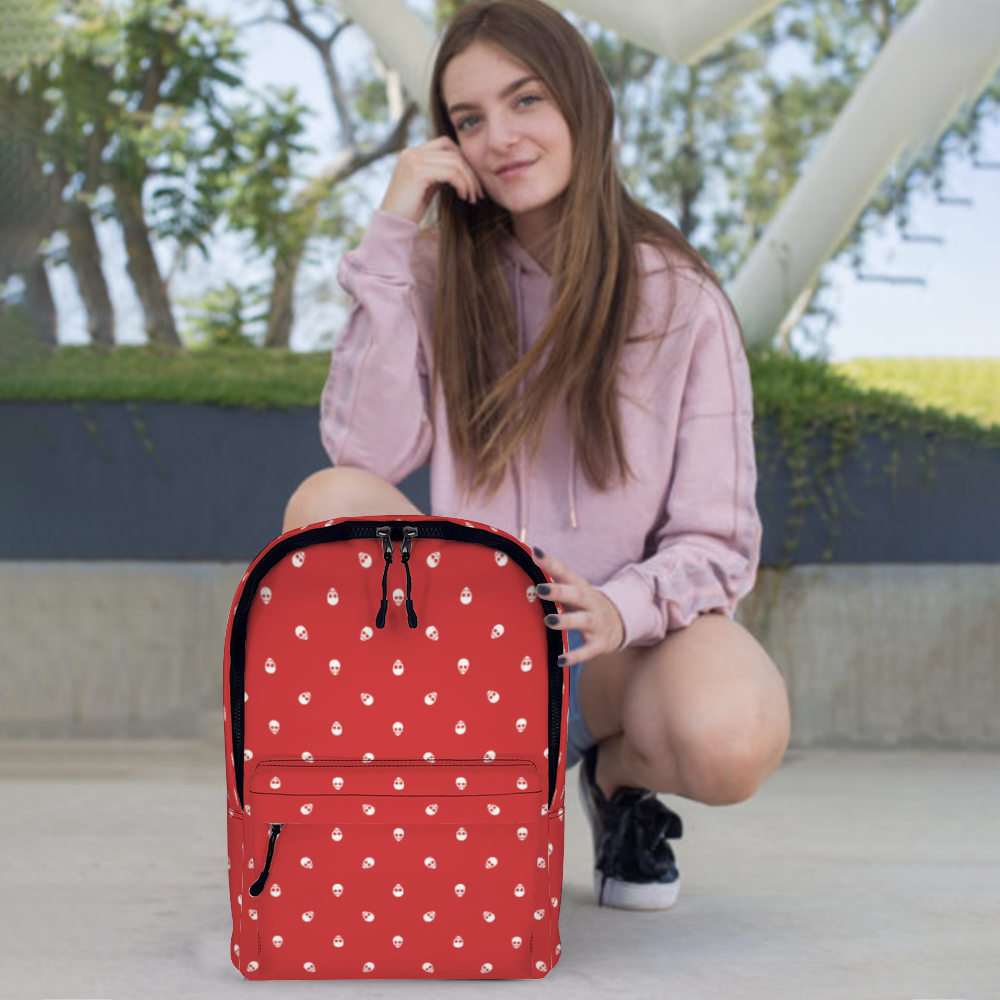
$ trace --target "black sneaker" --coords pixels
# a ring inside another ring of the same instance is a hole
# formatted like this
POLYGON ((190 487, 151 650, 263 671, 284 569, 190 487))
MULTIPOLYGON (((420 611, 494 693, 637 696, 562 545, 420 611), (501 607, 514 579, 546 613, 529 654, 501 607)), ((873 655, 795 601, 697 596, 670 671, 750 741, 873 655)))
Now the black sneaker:
POLYGON ((653 790, 623 786, 616 789, 609 803, 595 781, 597 756, 600 742, 588 749, 580 762, 580 791, 585 813, 591 826, 595 854, 594 885, 599 904, 629 909, 664 909, 673 906, 679 895, 680 879, 674 855, 666 838, 681 838, 683 833, 682 819, 660 801, 653 790))

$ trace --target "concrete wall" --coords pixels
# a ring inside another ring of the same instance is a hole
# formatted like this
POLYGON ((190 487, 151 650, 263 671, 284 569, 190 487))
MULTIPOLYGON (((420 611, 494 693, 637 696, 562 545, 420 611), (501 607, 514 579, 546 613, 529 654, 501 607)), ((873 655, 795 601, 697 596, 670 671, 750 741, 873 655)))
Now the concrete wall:
MULTIPOLYGON (((804 564, 782 573, 762 568, 755 591, 742 601, 736 616, 772 656, 787 680, 792 706, 792 746, 849 745, 876 747, 909 745, 1000 749, 1000 564, 804 564)), ((221 747, 224 642, 228 613, 246 563, 0 561, 0 738, 218 738, 221 747)))

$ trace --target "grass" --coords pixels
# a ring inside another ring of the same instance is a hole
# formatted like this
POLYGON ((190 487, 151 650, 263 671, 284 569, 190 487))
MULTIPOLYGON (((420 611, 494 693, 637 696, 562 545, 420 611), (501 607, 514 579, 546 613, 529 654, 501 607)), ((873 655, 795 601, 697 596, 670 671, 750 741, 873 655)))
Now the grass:
MULTIPOLYGON (((90 346, 64 346, 51 353, 31 352, 0 363, 0 401, 173 401, 262 408, 317 406, 330 367, 330 352, 306 353, 248 347, 175 350, 150 345, 101 350, 90 346)), ((861 418, 876 411, 959 434, 1000 440, 1000 358, 866 358, 831 364, 753 351, 750 356, 756 410, 761 415, 790 411, 813 424, 844 414, 861 418)))

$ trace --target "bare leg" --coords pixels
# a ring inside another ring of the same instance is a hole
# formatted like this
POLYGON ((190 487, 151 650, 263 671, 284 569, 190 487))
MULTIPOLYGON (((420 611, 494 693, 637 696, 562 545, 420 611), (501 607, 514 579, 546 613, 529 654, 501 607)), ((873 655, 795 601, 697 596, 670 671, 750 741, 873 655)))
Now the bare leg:
POLYGON ((699 616, 688 627, 671 632, 657 645, 629 648, 588 660, 579 675, 579 703, 587 728, 601 743, 596 780, 606 796, 622 784, 680 795, 710 805, 732 804, 749 798, 782 761, 790 736, 790 713, 786 687, 778 668, 750 633, 726 615, 716 613, 699 616))
POLYGON ((311 475, 298 486, 286 505, 282 533, 306 525, 331 519, 354 515, 390 514, 394 515, 423 514, 400 490, 380 477, 361 469, 350 467, 333 467, 323 469, 311 475))

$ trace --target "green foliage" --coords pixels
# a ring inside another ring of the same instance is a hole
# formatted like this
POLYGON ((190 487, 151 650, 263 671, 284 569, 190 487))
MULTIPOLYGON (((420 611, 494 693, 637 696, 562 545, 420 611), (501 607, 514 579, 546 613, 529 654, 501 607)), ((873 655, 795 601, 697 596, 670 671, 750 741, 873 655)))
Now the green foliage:
POLYGON ((227 281, 222 287, 209 289, 200 299, 184 300, 180 303, 191 308, 182 338, 188 346, 199 351, 215 348, 233 348, 245 350, 255 347, 252 337, 251 327, 266 318, 267 289, 258 284, 245 289, 227 281))

